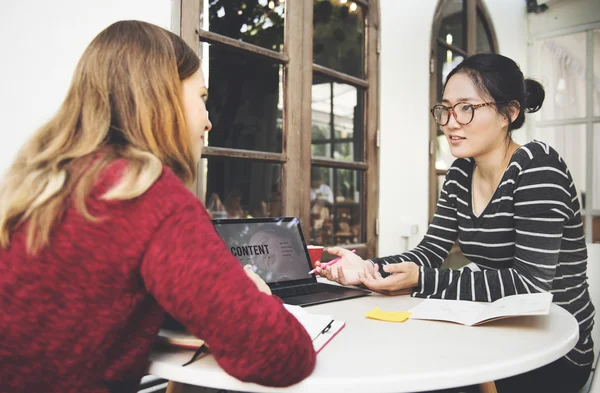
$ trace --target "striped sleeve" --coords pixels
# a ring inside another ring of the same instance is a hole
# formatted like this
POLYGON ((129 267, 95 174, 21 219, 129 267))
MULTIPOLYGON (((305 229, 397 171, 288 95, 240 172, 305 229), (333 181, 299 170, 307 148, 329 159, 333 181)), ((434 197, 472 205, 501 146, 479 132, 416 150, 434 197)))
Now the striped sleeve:
POLYGON ((492 302, 502 297, 515 294, 550 291, 557 268, 565 223, 572 219, 576 213, 571 209, 572 185, 565 166, 554 156, 544 155, 533 158, 528 165, 516 173, 515 185, 513 193, 514 206, 515 238, 515 251, 512 266, 508 268, 480 270, 472 264, 460 270, 441 270, 425 266, 420 267, 419 282, 413 296, 423 297, 481 301, 492 302))
MULTIPOLYGON (((456 187, 464 187, 452 178, 457 175, 451 170, 449 170, 444 183, 433 219, 423 240, 413 249, 401 254, 372 259, 373 262, 380 265, 380 271, 383 277, 387 277, 390 274, 383 271, 382 267, 387 264, 411 261, 422 267, 435 268, 439 268, 447 256, 457 237, 458 233, 456 200, 457 202, 456 187)), ((462 171, 458 168, 454 168, 460 171, 462 171)))

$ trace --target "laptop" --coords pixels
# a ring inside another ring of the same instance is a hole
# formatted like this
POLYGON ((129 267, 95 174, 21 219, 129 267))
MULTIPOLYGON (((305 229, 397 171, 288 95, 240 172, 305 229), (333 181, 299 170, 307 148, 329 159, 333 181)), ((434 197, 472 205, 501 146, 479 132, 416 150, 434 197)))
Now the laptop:
POLYGON ((281 298, 285 304, 307 306, 370 295, 370 291, 317 282, 315 275, 307 273, 313 268, 302 232, 299 219, 294 217, 284 217, 282 218, 222 219, 213 220, 214 227, 229 248, 231 252, 240 262, 244 266, 250 264, 255 272, 269 285, 273 294, 281 298))

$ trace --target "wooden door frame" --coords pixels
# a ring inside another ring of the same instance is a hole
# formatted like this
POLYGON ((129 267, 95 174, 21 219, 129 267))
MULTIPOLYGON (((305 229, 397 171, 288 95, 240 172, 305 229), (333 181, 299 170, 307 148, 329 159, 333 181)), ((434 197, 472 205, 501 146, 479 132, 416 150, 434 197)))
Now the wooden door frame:
MULTIPOLYGON (((467 49, 465 50, 445 44, 448 48, 460 53, 470 55, 476 52, 476 26, 478 12, 480 12, 488 27, 491 39, 492 51, 498 54, 499 48, 496 33, 489 13, 485 4, 482 0, 464 0, 466 4, 466 39, 467 49)), ((437 80, 439 71, 437 68, 437 62, 438 48, 441 43, 438 38, 438 34, 442 20, 441 13, 449 0, 439 0, 435 10, 431 33, 430 52, 430 107, 433 107, 437 102, 437 80)), ((435 166, 437 153, 437 125, 434 120, 430 116, 429 139, 429 171, 428 169, 429 185, 429 217, 431 218, 435 212, 438 198, 435 191, 437 188, 438 175, 444 175, 438 171, 435 166)))

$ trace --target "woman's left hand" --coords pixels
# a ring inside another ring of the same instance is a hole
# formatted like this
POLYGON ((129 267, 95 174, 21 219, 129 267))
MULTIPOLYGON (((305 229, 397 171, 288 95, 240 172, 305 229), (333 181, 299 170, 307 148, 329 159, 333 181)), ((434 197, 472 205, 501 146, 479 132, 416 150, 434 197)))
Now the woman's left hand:
POLYGON ((395 295, 411 293, 413 288, 418 284, 419 270, 419 266, 412 262, 402 262, 383 266, 383 271, 391 274, 384 279, 376 270, 374 275, 360 274, 360 278, 363 285, 367 287, 368 289, 388 295, 395 295))
POLYGON ((260 291, 269 295, 273 295, 270 288, 259 275, 255 273, 252 267, 252 265, 248 264, 244 266, 244 270, 248 277, 252 280, 259 290, 260 291))

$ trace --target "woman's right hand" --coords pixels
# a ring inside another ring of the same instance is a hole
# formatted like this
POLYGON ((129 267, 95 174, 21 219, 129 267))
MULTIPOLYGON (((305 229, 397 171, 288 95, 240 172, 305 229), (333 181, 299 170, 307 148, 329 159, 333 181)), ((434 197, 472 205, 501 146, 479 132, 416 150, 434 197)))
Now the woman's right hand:
POLYGON ((359 256, 348 250, 338 247, 331 247, 324 250, 324 251, 341 258, 339 261, 332 265, 321 268, 320 260, 316 262, 316 272, 319 276, 327 278, 328 280, 337 282, 343 285, 361 285, 361 280, 360 276, 367 274, 374 277, 377 274, 373 263, 364 260, 359 256))

